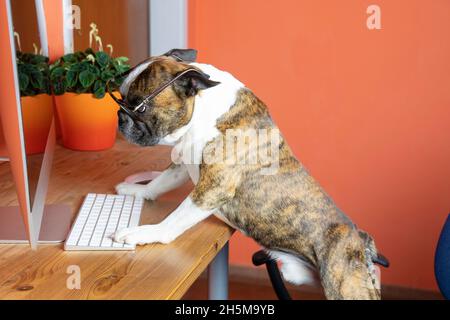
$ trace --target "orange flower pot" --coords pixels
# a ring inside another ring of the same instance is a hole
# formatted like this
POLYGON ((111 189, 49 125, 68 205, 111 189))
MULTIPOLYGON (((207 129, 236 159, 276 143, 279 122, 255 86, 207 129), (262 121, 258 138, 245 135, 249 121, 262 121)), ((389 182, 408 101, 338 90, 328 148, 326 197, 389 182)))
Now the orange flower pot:
POLYGON ((28 155, 40 153, 44 152, 46 145, 49 132, 53 115, 53 101, 52 96, 45 94, 38 94, 40 95, 33 96, 21 97, 21 102, 22 118, 25 143, 25 150, 28 155))
POLYGON ((118 107, 112 98, 107 95, 101 99, 96 99, 90 94, 84 94, 67 93, 55 97, 56 107, 62 135, 62 142, 65 147, 75 150, 88 151, 93 151, 104 150, 110 148, 114 145, 117 133, 118 119, 117 113, 118 107))

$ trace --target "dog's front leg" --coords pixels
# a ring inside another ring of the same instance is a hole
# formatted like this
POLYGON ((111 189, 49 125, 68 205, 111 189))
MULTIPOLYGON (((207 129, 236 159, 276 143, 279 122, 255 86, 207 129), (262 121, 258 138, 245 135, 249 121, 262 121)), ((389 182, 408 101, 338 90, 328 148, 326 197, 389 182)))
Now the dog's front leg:
POLYGON ((219 171, 220 168, 213 165, 205 166, 201 172, 200 178, 194 189, 188 197, 164 220, 160 223, 155 225, 147 225, 119 230, 114 236, 114 240, 118 242, 124 242, 130 244, 142 244, 159 242, 162 243, 168 243, 175 239, 184 232, 216 211, 225 202, 233 197, 235 190, 236 184, 239 180, 240 176, 239 170, 230 171, 219 171))
POLYGON ((163 194, 179 187, 189 180, 189 174, 185 165, 183 164, 173 164, 157 177, 146 185, 143 185, 123 182, 117 185, 116 188, 117 193, 123 195, 130 195, 141 198, 144 198, 148 200, 154 200, 163 194))
POLYGON ((172 241, 187 230, 199 222, 203 220, 212 214, 214 210, 206 210, 199 207, 193 202, 191 196, 188 196, 170 215, 159 224, 151 225, 146 225, 130 228, 123 229, 116 232, 113 237, 114 241, 122 243, 133 244, 164 243, 168 243, 172 241))

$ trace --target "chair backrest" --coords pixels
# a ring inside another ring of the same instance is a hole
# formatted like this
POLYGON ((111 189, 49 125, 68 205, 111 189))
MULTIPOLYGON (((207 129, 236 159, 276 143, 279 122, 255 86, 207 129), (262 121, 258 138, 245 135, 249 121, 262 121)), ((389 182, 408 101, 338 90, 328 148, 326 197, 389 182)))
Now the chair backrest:
POLYGON ((445 299, 450 300, 450 214, 445 223, 440 236, 437 246, 435 254, 435 276, 440 290, 445 299))

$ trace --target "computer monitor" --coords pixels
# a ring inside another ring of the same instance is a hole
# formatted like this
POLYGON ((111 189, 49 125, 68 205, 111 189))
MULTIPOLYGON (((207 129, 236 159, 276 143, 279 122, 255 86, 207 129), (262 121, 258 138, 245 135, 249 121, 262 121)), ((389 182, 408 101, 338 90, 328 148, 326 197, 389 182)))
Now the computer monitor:
MULTIPOLYGON (((34 1, 6 0, 0 2, 0 55, 2 59, 2 70, 0 78, 0 168, 3 173, 9 166, 11 181, 4 183, 4 188, 15 189, 17 197, 9 196, 5 199, 0 199, 0 243, 30 243, 32 248, 36 248, 38 242, 63 242, 71 225, 72 213, 69 206, 57 204, 45 205, 45 201, 49 182, 55 143, 55 126, 52 105, 47 125, 40 125, 38 129, 43 140, 40 145, 36 147, 36 127, 33 122, 33 117, 27 114, 27 106, 20 92, 18 69, 16 62, 17 51, 29 52, 40 51, 45 55, 48 53, 47 26, 43 1, 34 1), (45 44, 43 49, 40 44, 45 44)), ((46 100, 52 102, 52 97, 46 97, 46 100)))
MULTIPOLYGON (((60 206, 56 204, 45 205, 45 201, 55 147, 55 119, 47 127, 48 133, 44 145, 45 151, 36 153, 30 148, 27 132, 26 118, 19 88, 16 61, 16 50, 14 38, 14 30, 20 34, 23 51, 34 52, 34 44, 53 60, 75 50, 84 50, 89 44, 89 33, 73 29, 79 21, 82 30, 89 30, 91 22, 98 22, 102 32, 104 44, 114 43, 114 54, 128 56, 132 65, 152 55, 162 54, 172 48, 186 48, 186 10, 184 1, 176 1, 168 5, 166 0, 143 0, 133 1, 121 0, 117 2, 118 8, 109 8, 105 14, 109 0, 99 1, 75 0, 54 1, 50 0, 0 0, 0 56, 3 60, 0 75, 0 178, 4 177, 5 170, 11 173, 6 182, 0 180, 0 243, 21 243, 30 241, 32 248, 36 247, 38 241, 49 242, 62 241, 66 236, 75 212, 71 212, 68 206, 60 206), (115 24, 113 20, 104 18, 112 16, 118 12, 129 15, 128 24, 115 24), (160 18, 177 12, 177 19, 169 21, 160 18), (7 187, 7 199, 2 198, 7 187), (76 13, 82 12, 77 21, 76 13), (136 24, 136 18, 140 23, 136 24)), ((134 182, 149 177, 133 176, 127 179, 134 182)))

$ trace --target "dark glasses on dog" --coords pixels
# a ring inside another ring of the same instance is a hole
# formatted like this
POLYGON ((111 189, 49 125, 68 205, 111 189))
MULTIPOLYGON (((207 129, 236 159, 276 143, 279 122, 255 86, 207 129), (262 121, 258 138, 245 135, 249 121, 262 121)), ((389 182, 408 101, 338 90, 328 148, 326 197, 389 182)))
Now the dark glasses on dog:
MULTIPOLYGON (((151 93, 143 98, 143 99, 138 105, 134 106, 129 105, 126 100, 117 98, 112 92, 109 85, 109 81, 106 85, 108 93, 114 101, 118 104, 121 109, 133 119, 139 121, 143 122, 138 115, 140 113, 144 113, 148 107, 148 103, 157 96, 163 91, 177 80, 188 73, 194 72, 204 75, 201 71, 193 68, 189 68, 175 75, 175 77, 165 83, 156 89, 151 93)), ((125 73, 120 76, 128 75, 131 69, 125 73)))

